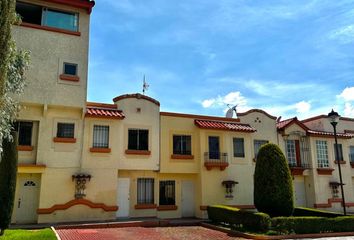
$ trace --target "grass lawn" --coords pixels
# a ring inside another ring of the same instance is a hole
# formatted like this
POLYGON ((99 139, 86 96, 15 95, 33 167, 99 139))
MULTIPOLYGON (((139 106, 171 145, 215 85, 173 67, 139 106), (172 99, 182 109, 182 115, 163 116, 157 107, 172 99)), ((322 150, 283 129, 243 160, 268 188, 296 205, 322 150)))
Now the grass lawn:
POLYGON ((0 238, 0 240, 56 240, 56 237, 54 233, 50 228, 45 228, 47 229, 31 230, 6 230, 4 235, 0 238))

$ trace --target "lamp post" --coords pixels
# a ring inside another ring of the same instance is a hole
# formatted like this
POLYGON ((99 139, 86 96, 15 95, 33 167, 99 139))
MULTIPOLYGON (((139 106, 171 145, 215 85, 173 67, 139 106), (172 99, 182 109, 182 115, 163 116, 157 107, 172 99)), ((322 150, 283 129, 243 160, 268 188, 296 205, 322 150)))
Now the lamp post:
POLYGON ((337 137, 336 127, 339 121, 340 115, 332 109, 332 110, 328 115, 329 120, 334 130, 335 144, 336 158, 335 156, 337 162, 339 174, 341 191, 342 198, 343 212, 345 216, 346 214, 346 210, 344 193, 342 175, 340 162, 338 158, 339 154, 338 148, 337 137))

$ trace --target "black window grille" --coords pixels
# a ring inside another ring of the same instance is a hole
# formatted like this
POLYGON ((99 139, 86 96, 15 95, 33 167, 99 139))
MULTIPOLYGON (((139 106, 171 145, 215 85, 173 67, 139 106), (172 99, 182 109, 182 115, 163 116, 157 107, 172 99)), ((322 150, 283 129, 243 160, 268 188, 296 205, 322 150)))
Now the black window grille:
POLYGON ((93 132, 93 147, 96 148, 108 148, 109 146, 109 126, 106 126, 94 125, 93 132))
POLYGON ((154 204, 154 179, 152 178, 138 178, 137 185, 137 204, 154 204))
POLYGON ((72 123, 58 123, 57 126, 57 137, 62 138, 74 138, 74 131, 75 125, 72 123))
POLYGON ((175 205, 175 181, 160 181, 159 201, 159 205, 175 205))
POLYGON ((173 154, 186 155, 191 155, 191 136, 189 135, 174 135, 173 138, 173 154))
POLYGON ((15 125, 15 129, 18 133, 18 145, 25 146, 31 146, 32 144, 32 138, 33 122, 16 122, 15 125))
POLYGON ((335 160, 342 161, 344 160, 343 157, 342 144, 338 144, 337 147, 338 145, 338 155, 337 157, 336 144, 334 144, 335 160))
POLYGON ((148 145, 149 131, 144 129, 129 129, 128 132, 128 149, 131 150, 148 150, 148 145))

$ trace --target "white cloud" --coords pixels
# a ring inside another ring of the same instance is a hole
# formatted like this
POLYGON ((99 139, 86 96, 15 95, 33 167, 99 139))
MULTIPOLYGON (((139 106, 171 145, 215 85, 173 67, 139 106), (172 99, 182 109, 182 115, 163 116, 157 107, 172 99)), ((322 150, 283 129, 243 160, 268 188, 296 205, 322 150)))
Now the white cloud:
POLYGON ((354 101, 354 87, 346 87, 342 92, 340 95, 337 95, 342 98, 346 101, 354 101))
POLYGON ((330 33, 329 38, 332 39, 338 40, 341 43, 346 44, 350 43, 354 41, 354 25, 348 25, 335 30, 330 33))
POLYGON ((202 100, 202 105, 204 108, 208 108, 212 106, 214 104, 215 100, 216 99, 207 99, 203 101, 202 100))
POLYGON ((227 104, 234 105, 238 105, 237 109, 239 110, 237 111, 242 111, 245 109, 249 109, 247 106, 247 101, 245 97, 238 91, 234 92, 231 92, 224 96, 220 96, 220 95, 214 98, 203 100, 201 104, 205 108, 222 108, 224 109, 227 104))
POLYGON ((297 113, 304 113, 309 112, 310 108, 311 108, 311 104, 310 103, 305 101, 302 101, 297 103, 296 102, 295 106, 297 113))
POLYGON ((350 117, 354 117, 354 106, 350 103, 346 102, 348 103, 345 103, 345 105, 344 112, 345 116, 350 117))

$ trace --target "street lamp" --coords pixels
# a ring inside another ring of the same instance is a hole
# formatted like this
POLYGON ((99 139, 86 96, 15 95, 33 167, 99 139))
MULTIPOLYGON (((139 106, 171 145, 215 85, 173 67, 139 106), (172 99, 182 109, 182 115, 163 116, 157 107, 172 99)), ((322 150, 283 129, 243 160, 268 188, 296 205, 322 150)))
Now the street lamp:
POLYGON ((332 109, 332 111, 328 114, 328 118, 330 122, 333 127, 334 131, 335 143, 335 149, 336 153, 335 160, 337 161, 339 174, 341 191, 342 198, 343 212, 345 216, 346 214, 345 198, 344 196, 343 183, 342 178, 341 167, 339 159, 338 160, 339 155, 337 139, 337 136, 336 127, 339 121, 340 117, 340 115, 332 109))

